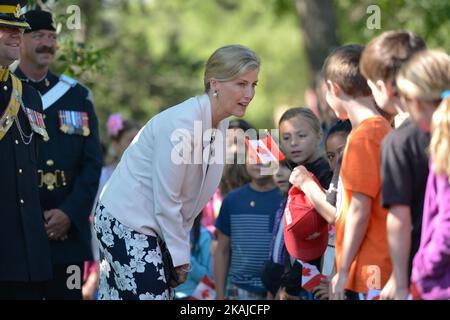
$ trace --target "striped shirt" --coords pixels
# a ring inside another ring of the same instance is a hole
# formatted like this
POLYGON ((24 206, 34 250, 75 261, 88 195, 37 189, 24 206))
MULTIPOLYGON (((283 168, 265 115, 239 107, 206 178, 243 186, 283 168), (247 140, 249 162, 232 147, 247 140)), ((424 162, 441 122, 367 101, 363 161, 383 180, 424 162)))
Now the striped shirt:
POLYGON ((269 257, 275 212, 276 212, 282 199, 278 187, 268 192, 260 192, 253 190, 248 184, 229 193, 223 202, 216 225, 221 232, 230 237, 231 247, 231 256, 229 273, 232 283, 243 289, 254 292, 266 292, 261 280, 261 271, 264 263, 269 257))

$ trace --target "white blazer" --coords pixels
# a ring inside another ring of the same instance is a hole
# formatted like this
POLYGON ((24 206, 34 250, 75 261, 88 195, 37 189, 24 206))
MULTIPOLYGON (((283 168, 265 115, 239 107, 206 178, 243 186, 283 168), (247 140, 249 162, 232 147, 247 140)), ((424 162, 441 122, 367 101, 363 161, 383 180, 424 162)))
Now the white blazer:
POLYGON ((109 213, 123 224, 142 234, 162 237, 166 242, 175 266, 190 263, 190 243, 189 234, 195 218, 214 194, 222 176, 225 156, 225 139, 228 119, 222 120, 218 126, 215 139, 211 139, 212 114, 209 97, 205 94, 189 99, 156 115, 143 127, 125 152, 119 164, 100 195, 100 201, 109 213), (191 159, 190 164, 182 162, 182 157, 191 159), (208 157, 220 163, 209 164, 208 157))

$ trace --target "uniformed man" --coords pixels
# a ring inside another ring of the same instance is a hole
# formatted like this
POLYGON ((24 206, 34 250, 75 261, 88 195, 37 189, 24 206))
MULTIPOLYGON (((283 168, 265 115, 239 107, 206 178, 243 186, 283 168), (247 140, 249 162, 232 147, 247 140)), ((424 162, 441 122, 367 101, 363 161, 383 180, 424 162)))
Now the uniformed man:
POLYGON ((16 71, 17 76, 25 80, 41 93, 46 125, 50 140, 43 143, 38 162, 38 184, 40 192, 40 198, 46 221, 46 230, 50 242, 54 274, 54 278, 47 288, 46 299, 82 299, 81 284, 84 262, 92 257, 89 219, 98 186, 102 163, 102 152, 99 140, 97 119, 88 90, 74 79, 64 75, 58 76, 49 71, 49 66, 53 62, 57 46, 57 36, 50 12, 32 10, 25 14, 30 27, 24 34, 20 52, 20 63, 16 71))
POLYGON ((44 281, 50 280, 52 275, 49 243, 45 232, 43 212, 39 202, 37 167, 37 141, 44 137, 48 139, 42 117, 42 104, 38 93, 29 85, 21 82, 18 78, 9 72, 8 66, 19 58, 19 47, 24 29, 28 27, 21 10, 26 1, 11 0, 7 1, 1 0, 0 5, 0 187, 0 300, 7 299, 42 299, 44 295, 44 281))

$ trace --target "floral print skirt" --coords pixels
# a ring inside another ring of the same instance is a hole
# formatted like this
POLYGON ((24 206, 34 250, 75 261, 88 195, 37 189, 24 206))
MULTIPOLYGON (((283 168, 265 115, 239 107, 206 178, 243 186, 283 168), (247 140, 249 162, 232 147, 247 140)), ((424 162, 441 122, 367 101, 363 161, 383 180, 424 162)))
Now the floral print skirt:
POLYGON ((99 295, 99 300, 166 300, 173 299, 173 291, 168 286, 164 274, 161 252, 156 237, 148 236, 135 231, 123 225, 111 215, 103 205, 99 202, 97 205, 95 214, 94 227, 99 244, 100 252, 100 272, 99 295))

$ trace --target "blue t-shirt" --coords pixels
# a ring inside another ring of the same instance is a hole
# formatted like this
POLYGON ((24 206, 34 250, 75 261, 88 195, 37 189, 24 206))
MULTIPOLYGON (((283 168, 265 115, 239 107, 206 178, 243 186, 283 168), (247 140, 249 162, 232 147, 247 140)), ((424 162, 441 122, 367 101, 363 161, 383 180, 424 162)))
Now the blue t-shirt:
POLYGON ((266 290, 261 280, 261 271, 264 263, 269 257, 275 213, 282 199, 280 191, 277 187, 270 191, 266 192, 259 192, 254 190, 247 184, 229 193, 223 201, 219 215, 215 226, 224 234, 230 237, 231 245, 231 257, 229 273, 232 283, 245 290, 253 292, 265 292, 266 290))
MULTIPOLYGON (((191 269, 189 273, 185 282, 175 288, 175 298, 178 299, 186 298, 192 296, 196 288, 202 279, 206 274, 211 280, 212 276, 212 267, 210 250, 212 238, 211 234, 205 227, 201 226, 200 229, 200 236, 197 244, 195 248, 191 249, 191 257, 190 259, 191 269)), ((192 240, 192 230, 191 232, 191 242, 192 240)))

